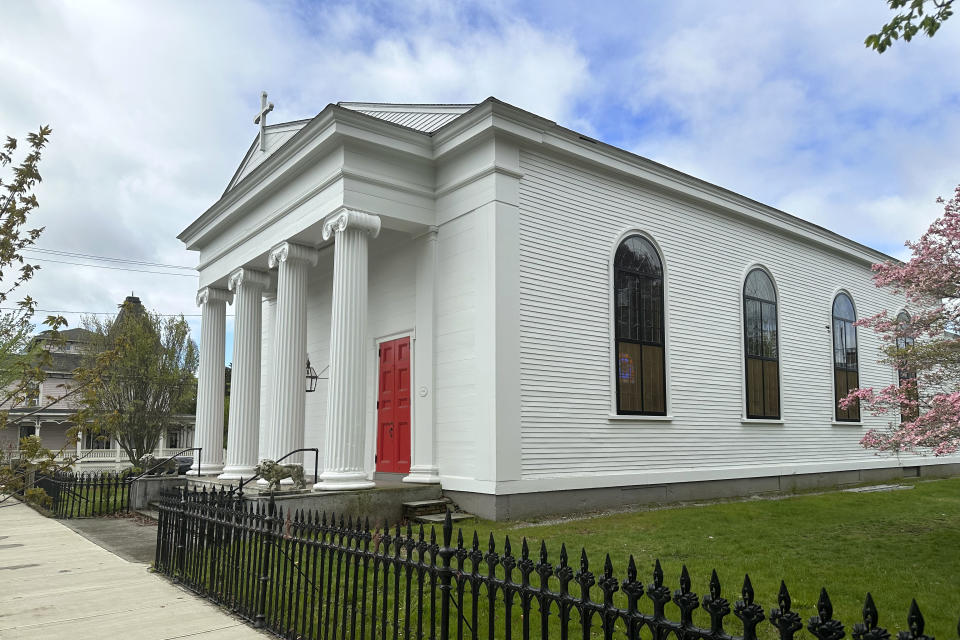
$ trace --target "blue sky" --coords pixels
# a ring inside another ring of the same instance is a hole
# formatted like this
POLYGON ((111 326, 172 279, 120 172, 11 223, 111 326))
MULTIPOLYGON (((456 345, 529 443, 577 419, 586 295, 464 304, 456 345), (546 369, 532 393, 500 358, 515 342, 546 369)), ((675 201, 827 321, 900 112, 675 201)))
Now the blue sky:
MULTIPOLYGON (((44 162, 39 221, 47 226, 39 247, 189 266, 197 262, 175 236, 218 198, 257 130, 252 121, 264 88, 276 106, 273 122, 311 117, 335 101, 475 102, 491 95, 603 140, 782 209, 893 255, 903 256, 903 241, 918 236, 940 210, 933 199, 951 192, 960 175, 960 17, 948 22, 933 39, 921 38, 878 55, 861 44, 889 15, 883 1, 776 3, 491 1, 481 2, 219 2, 20 2, 4 6, 5 36, 0 42, 0 134, 21 136, 45 122, 56 130, 44 162)), ((46 263, 27 290, 46 310, 109 311, 132 290, 157 312, 196 314, 192 278, 46 263)), ((199 318, 191 317, 195 338, 199 336, 199 318)))

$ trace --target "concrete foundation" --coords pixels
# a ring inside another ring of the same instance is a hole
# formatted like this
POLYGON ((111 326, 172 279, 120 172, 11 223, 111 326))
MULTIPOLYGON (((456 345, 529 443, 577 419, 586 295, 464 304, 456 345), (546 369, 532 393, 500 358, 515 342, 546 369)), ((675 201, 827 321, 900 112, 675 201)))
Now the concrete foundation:
POLYGON ((503 495, 494 495, 455 491, 443 491, 444 495, 452 500, 463 510, 488 520, 509 520, 665 503, 709 499, 742 497, 751 495, 785 493, 866 483, 878 483, 905 478, 934 478, 960 475, 960 464, 943 464, 843 471, 824 473, 787 475, 695 482, 556 491, 503 495))
MULTIPOLYGON (((393 524, 402 520, 402 503, 424 500, 437 499, 441 497, 440 485, 398 486, 389 485, 366 490, 318 492, 313 491, 278 493, 273 497, 277 506, 286 514, 298 510, 311 510, 345 518, 369 518, 371 525, 382 525, 385 520, 393 524)), ((256 495, 245 495, 245 499, 265 506, 270 500, 269 493, 263 492, 256 495)))
MULTIPOLYGON (((402 483, 400 477, 377 478, 375 489, 318 492, 309 488, 312 483, 312 475, 308 479, 308 488, 302 490, 282 489, 274 494, 275 505, 286 514, 298 510, 310 510, 346 518, 369 518, 371 523, 381 525, 386 519, 392 524, 400 521, 402 517, 402 503, 442 498, 441 485, 422 485, 402 483)), ((234 488, 239 484, 235 481, 220 481, 216 479, 189 478, 189 488, 213 490, 234 488)), ((253 482, 244 487, 244 500, 266 506, 270 499, 270 492, 253 482)))
POLYGON ((145 509, 151 501, 159 500, 160 492, 187 486, 186 476, 171 476, 146 476, 135 481, 130 488, 130 506, 131 510, 145 509))

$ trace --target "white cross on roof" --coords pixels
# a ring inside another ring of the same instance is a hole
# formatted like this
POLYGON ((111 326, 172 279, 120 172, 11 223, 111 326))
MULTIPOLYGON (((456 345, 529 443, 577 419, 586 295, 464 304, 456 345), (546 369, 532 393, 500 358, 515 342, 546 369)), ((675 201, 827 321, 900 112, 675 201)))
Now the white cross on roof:
POLYGON ((266 149, 265 143, 266 121, 266 115, 274 109, 273 102, 267 103, 267 91, 261 91, 261 109, 259 113, 254 119, 254 123, 260 125, 259 142, 260 151, 265 151, 266 149))

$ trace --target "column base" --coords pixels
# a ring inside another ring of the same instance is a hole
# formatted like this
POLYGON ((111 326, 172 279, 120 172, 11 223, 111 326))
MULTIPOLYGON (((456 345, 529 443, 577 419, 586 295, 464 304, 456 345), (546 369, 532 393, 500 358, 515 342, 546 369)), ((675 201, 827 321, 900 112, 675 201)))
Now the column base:
POLYGON ((375 483, 367 478, 366 473, 361 471, 345 472, 325 471, 319 475, 319 482, 313 485, 313 490, 324 491, 333 491, 356 490, 370 489, 375 488, 375 483))
POLYGON ((237 480, 250 478, 257 474, 253 466, 228 465, 223 468, 223 472, 218 477, 218 479, 225 480, 237 480))
POLYGON ((406 483, 429 484, 440 484, 439 472, 436 466, 411 466, 410 470, 408 475, 402 478, 402 482, 406 483))
POLYGON ((202 463, 199 470, 195 467, 193 467, 185 474, 189 476, 199 476, 218 475, 222 473, 224 469, 223 464, 202 463))

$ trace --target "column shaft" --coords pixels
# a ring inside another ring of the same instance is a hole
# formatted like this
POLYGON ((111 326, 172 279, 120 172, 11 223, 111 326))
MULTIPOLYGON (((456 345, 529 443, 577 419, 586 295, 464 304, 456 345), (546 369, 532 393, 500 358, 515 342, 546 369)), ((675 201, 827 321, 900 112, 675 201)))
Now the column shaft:
POLYGON ((224 373, 226 303, 231 297, 229 291, 208 287, 198 293, 197 301, 201 309, 201 338, 198 373, 197 410, 194 446, 203 448, 200 458, 194 455, 194 463, 189 473, 193 475, 219 474, 223 467, 223 427, 225 371, 224 373))
POLYGON ((273 366, 273 347, 275 339, 276 323, 276 294, 264 294, 262 301, 261 364, 259 450, 258 462, 267 459, 274 460, 281 455, 276 453, 275 438, 272 430, 273 406, 272 370, 273 366))
POLYGON ((261 352, 261 292, 269 283, 268 273, 246 269, 240 269, 229 277, 229 288, 235 292, 233 365, 231 381, 231 400, 229 410, 227 462, 220 479, 236 479, 253 476, 258 459, 261 352))
MULTIPOLYGON (((279 268, 273 353, 272 384, 273 418, 271 428, 275 454, 280 457, 304 445, 305 414, 306 324, 306 304, 308 268, 317 261, 317 249, 285 242, 270 253, 270 266, 279 268)), ((284 464, 302 464, 302 454, 284 460, 284 464)))
POLYGON ((315 488, 326 490, 361 489, 372 488, 375 484, 368 480, 364 462, 364 415, 367 313, 368 309, 368 237, 379 233, 380 221, 378 217, 356 211, 343 211, 325 223, 323 233, 325 240, 335 233, 328 398, 324 452, 324 470, 315 488))

